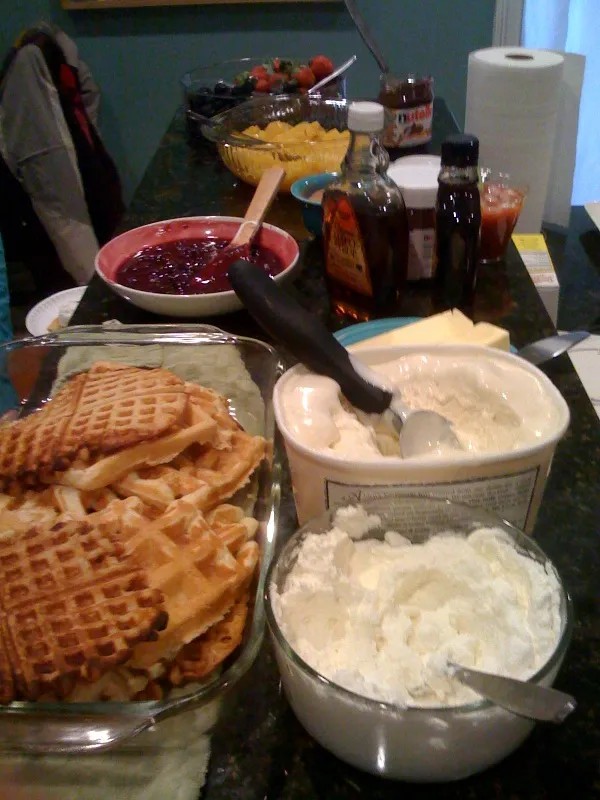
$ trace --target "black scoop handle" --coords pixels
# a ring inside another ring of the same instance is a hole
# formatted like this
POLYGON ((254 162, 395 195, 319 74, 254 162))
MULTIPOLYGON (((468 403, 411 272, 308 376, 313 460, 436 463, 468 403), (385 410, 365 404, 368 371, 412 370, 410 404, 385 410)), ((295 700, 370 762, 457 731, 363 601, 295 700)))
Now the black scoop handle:
POLYGON ((288 294, 281 289, 263 270, 243 260, 238 260, 229 267, 229 280, 234 290, 256 322, 276 341, 285 346, 299 361, 312 370, 335 380, 350 403, 361 410, 370 413, 381 413, 389 407, 392 394, 366 381, 354 370, 347 351, 328 330, 319 318, 305 309, 288 294))

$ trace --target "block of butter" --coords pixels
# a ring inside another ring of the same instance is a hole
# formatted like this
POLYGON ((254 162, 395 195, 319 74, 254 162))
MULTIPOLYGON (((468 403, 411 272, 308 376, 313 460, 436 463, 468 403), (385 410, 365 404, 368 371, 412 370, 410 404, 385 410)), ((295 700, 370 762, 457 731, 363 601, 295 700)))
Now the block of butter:
POLYGON ((508 351, 510 347, 510 339, 508 331, 492 324, 484 322, 474 323, 458 309, 452 309, 447 311, 427 317, 410 324, 397 328, 350 345, 347 349, 353 352, 369 347, 423 344, 475 344, 493 347, 508 351))

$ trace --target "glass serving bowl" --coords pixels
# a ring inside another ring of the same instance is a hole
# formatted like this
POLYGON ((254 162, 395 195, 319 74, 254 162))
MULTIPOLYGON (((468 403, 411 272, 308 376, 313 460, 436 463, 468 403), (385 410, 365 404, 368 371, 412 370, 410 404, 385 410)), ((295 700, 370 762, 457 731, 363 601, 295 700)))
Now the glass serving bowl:
MULTIPOLYGON (((364 697, 344 688, 321 675, 300 657, 287 640, 274 614, 272 594, 281 590, 296 560, 299 546, 309 533, 323 534, 331 529, 335 511, 331 510, 307 523, 290 539, 272 563, 267 578, 265 601, 267 619, 285 693, 298 719, 313 737, 340 759, 370 773, 389 778, 419 782, 436 782, 460 779, 479 772, 501 760, 521 744, 534 727, 534 721, 515 715, 484 699, 464 705, 431 707, 405 707, 364 697)), ((555 650, 549 659, 529 680, 545 686, 552 685, 568 648, 573 625, 572 604, 559 576, 548 558, 531 538, 490 512, 441 499, 398 494, 385 499, 361 503, 366 512, 380 516, 381 524, 368 532, 367 538, 382 539, 387 530, 397 531, 412 542, 421 542, 444 530, 465 536, 479 527, 498 527, 512 538, 518 551, 537 561, 557 575, 561 594, 561 632, 555 650)))
POLYGON ((234 175, 252 185, 257 185, 264 170, 269 167, 278 166, 284 168, 285 174, 280 191, 289 191, 295 181, 309 175, 325 172, 337 172, 347 150, 348 140, 339 138, 297 141, 266 141, 242 134, 253 125, 264 131, 270 123, 283 122, 295 126, 305 123, 318 122, 324 131, 329 132, 335 129, 342 132, 347 130, 348 103, 344 100, 325 99, 308 95, 294 96, 284 95, 277 97, 255 98, 229 111, 216 115, 209 123, 202 125, 202 132, 210 141, 215 142, 223 162, 234 175))
MULTIPOLYGON (((262 435, 272 443, 274 436, 272 397, 274 384, 284 368, 275 349, 257 340, 234 336, 207 325, 156 325, 126 326, 109 324, 102 326, 77 326, 56 333, 9 342, 0 347, 0 413, 25 415, 39 408, 47 400, 56 377, 85 369, 92 361, 109 359, 142 366, 151 358, 153 367, 159 362, 184 378, 214 389, 228 398, 232 414, 249 433, 262 435)), ((157 725, 161 720, 190 711, 177 734, 183 739, 200 735, 212 729, 224 707, 235 702, 235 693, 231 691, 252 664, 258 652, 264 632, 264 578, 273 553, 278 522, 280 466, 277 454, 260 465, 250 486, 234 498, 236 503, 246 508, 258 521, 257 541, 261 552, 260 568, 252 586, 249 613, 242 642, 235 652, 202 683, 178 688, 161 701, 72 703, 16 702, 0 707, 0 748, 32 753, 79 753, 114 748, 152 749, 172 744, 173 725, 157 725)))
MULTIPOLYGON (((198 67, 187 72, 180 78, 188 132, 192 139, 201 138, 200 126, 205 119, 235 107, 254 96, 292 94, 297 90, 292 83, 283 79, 274 83, 268 92, 255 92, 255 86, 247 77, 253 69, 265 64, 271 67, 273 59, 259 56, 241 57, 198 67)), ((330 98, 344 98, 346 91, 346 76, 342 75, 321 89, 320 96, 330 98)), ((284 58, 279 60, 297 64, 301 62, 297 59, 284 58)))

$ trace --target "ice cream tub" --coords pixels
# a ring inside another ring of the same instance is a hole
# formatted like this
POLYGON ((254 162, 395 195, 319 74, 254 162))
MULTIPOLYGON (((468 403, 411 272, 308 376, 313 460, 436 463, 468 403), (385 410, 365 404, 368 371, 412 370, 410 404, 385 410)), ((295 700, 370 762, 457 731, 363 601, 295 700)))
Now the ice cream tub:
POLYGON ((533 529, 556 447, 569 425, 569 408, 560 393, 543 372, 513 354, 475 345, 417 345, 363 349, 357 356, 382 376, 389 387, 400 391, 408 406, 439 411, 451 421, 462 448, 405 459, 397 455, 385 456, 380 453, 371 430, 356 418, 334 382, 297 364, 277 381, 274 393, 274 414, 286 447, 298 517, 300 524, 330 508, 405 493, 447 498, 492 511, 529 534, 533 529))

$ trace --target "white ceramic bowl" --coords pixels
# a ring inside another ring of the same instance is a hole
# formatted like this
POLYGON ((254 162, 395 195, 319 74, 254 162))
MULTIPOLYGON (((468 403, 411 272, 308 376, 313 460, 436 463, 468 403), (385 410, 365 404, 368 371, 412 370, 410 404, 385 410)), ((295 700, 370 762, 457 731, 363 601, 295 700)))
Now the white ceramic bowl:
MULTIPOLYGON (((197 216, 158 221, 126 231, 105 244, 99 251, 95 260, 96 272, 113 291, 134 305, 151 312, 170 317, 187 318, 219 315, 242 309, 243 305, 233 290, 201 294, 176 295, 155 293, 131 288, 118 283, 116 276, 117 270, 125 260, 147 246, 183 239, 196 239, 210 237, 231 239, 243 220, 239 217, 217 216, 197 216)), ((290 278, 298 262, 299 252, 298 244, 292 236, 278 227, 264 223, 255 240, 256 244, 267 247, 281 257, 285 267, 274 279, 277 283, 290 278)))
MULTIPOLYGON (((299 720, 308 732, 327 749, 344 761, 373 774, 393 779, 417 782, 440 782, 461 779, 479 772, 498 762, 518 747, 534 728, 534 721, 510 712, 484 699, 457 706, 406 707, 365 697, 336 684, 311 667, 292 647, 278 622, 274 594, 281 591, 297 559, 299 546, 309 533, 321 535, 332 529, 333 510, 310 521, 292 536, 271 564, 267 577, 265 597, 266 616, 286 697, 299 720)), ((561 630, 554 652, 528 681, 545 686, 551 686, 559 670, 568 647, 573 627, 572 604, 555 568, 533 539, 492 513, 445 500, 396 494, 381 500, 362 503, 367 513, 379 515, 382 524, 368 532, 367 538, 381 539, 388 530, 397 531, 417 544, 442 531, 450 531, 463 537, 480 527, 498 527, 514 541, 517 550, 543 565, 559 577, 561 630)))

